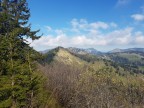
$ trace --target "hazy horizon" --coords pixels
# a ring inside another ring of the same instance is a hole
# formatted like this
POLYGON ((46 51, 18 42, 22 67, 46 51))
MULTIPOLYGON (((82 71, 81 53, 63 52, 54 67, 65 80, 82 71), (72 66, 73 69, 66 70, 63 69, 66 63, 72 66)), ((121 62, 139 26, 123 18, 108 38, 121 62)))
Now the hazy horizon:
MULTIPOLYGON (((128 48, 117 48, 111 49, 107 50, 109 49, 105 50, 99 50, 95 48, 94 49, 101 52, 107 52, 117 49, 121 49, 121 50, 135 48, 144 48, 144 47, 130 47, 128 48)), ((72 48, 70 47, 65 47, 61 46, 57 46, 55 47, 49 48, 42 50, 36 50, 39 51, 44 51, 54 49, 58 47, 68 48, 72 48)), ((94 48, 92 47, 86 47, 88 48, 80 47, 71 47, 74 48, 85 49, 94 48)))

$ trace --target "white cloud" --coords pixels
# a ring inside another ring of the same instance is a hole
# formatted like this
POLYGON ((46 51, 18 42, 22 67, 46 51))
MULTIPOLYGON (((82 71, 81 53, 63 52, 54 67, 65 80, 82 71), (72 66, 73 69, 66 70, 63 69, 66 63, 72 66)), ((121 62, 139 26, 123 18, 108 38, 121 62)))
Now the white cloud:
POLYGON ((90 29, 106 29, 110 26, 109 25, 103 22, 98 21, 100 22, 90 23, 89 25, 90 29))
POLYGON ((33 42, 30 44, 37 50, 42 50, 59 46, 68 47, 94 47, 101 46, 105 47, 110 46, 119 46, 136 45, 144 45, 144 34, 141 32, 135 32, 133 27, 128 27, 121 29, 117 29, 117 24, 113 23, 108 23, 97 21, 99 22, 93 22, 89 23, 87 20, 83 19, 79 20, 75 19, 74 18, 71 22, 72 27, 64 31, 64 29, 60 29, 52 30, 56 33, 50 35, 41 37, 40 39, 33 42), (109 29, 112 31, 106 32, 102 32, 104 29, 114 28, 114 31, 113 29, 109 29), (71 29, 75 29, 77 31, 70 31, 71 29), (70 32, 73 34, 69 35, 69 33, 70 32), (76 32, 78 31, 79 33, 76 32))
POLYGON ((144 36, 137 36, 136 39, 136 43, 142 44, 143 46, 144 42, 144 36))
POLYGON ((108 42, 108 45, 127 45, 131 43, 132 37, 132 30, 134 29, 129 27, 124 29, 119 30, 115 30, 107 34, 105 35, 107 36, 105 36, 108 42))
POLYGON ((143 33, 139 31, 140 32, 136 32, 135 35, 135 41, 136 45, 137 43, 141 45, 142 44, 143 46, 144 42, 144 37, 143 33))
POLYGON ((76 19, 72 19, 70 23, 71 23, 72 29, 71 27, 71 31, 76 32, 80 32, 81 30, 84 31, 98 31, 100 29, 106 29, 118 27, 116 26, 118 25, 113 22, 109 23, 99 21, 95 22, 93 22, 89 23, 86 19, 79 19, 81 20, 76 19))
POLYGON ((144 21, 144 14, 135 14, 131 15, 132 18, 137 21, 144 21))
POLYGON ((112 22, 111 21, 110 26, 116 28, 118 25, 116 23, 112 22))
POLYGON ((72 27, 72 29, 76 30, 74 31, 79 31, 76 29, 83 29, 83 30, 87 28, 88 24, 88 22, 84 19, 76 20, 78 19, 72 19, 71 23, 72 27))

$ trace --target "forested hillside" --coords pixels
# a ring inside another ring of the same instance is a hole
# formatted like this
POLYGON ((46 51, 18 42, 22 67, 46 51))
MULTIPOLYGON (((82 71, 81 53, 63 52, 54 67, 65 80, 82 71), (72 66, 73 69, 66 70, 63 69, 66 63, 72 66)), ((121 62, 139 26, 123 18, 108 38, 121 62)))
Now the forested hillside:
POLYGON ((135 73, 140 73, 144 74, 144 67, 143 69, 144 63, 144 53, 139 51, 127 51, 129 52, 114 53, 107 54, 105 58, 108 59, 109 59, 116 63, 117 64, 121 65, 122 67, 129 71, 131 71, 135 73))

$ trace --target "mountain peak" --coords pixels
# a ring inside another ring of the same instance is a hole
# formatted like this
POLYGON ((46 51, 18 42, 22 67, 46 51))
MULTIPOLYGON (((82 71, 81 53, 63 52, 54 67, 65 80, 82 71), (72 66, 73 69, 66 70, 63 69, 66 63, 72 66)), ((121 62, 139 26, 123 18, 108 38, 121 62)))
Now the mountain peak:
POLYGON ((80 48, 77 48, 71 47, 67 49, 69 50, 69 51, 73 53, 80 54, 92 54, 93 55, 100 54, 102 52, 95 50, 97 49, 91 48, 84 49, 80 48))
POLYGON ((121 49, 118 48, 114 49, 108 52, 111 53, 118 53, 124 51, 121 49))
POLYGON ((86 54, 88 53, 84 50, 86 49, 72 47, 68 47, 70 48, 67 48, 67 50, 73 53, 80 54, 86 54))
POLYGON ((46 60, 47 63, 54 62, 58 62, 70 65, 70 64, 81 65, 83 62, 84 64, 84 61, 70 53, 69 50, 65 49, 67 48, 60 47, 58 47, 50 51, 45 54, 47 58, 46 57, 47 62, 46 60))

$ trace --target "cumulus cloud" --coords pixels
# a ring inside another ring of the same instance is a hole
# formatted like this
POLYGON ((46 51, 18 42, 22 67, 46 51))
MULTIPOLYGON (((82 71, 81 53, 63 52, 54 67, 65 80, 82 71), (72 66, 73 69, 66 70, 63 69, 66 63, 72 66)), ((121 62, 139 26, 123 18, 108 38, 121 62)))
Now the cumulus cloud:
POLYGON ((131 15, 132 18, 137 21, 144 21, 144 14, 135 14, 131 15))
POLYGON ((99 28, 103 29, 107 29, 109 26, 109 25, 103 22, 99 22, 101 21, 89 24, 91 30, 92 29, 99 29, 99 28))
POLYGON ((117 24, 113 23, 115 22, 108 23, 99 21, 95 22, 93 22, 89 23, 86 19, 79 19, 81 20, 76 19, 72 19, 70 23, 71 23, 72 28, 70 29, 74 32, 87 31, 98 31, 100 29, 107 29, 112 27, 113 28, 117 27, 117 24))
POLYGON ((135 37, 136 35, 135 40, 136 45, 137 43, 141 45, 144 45, 144 36, 142 32, 136 32, 135 35, 135 37))
POLYGON ((50 35, 41 37, 40 39, 33 42, 30 42, 30 40, 28 41, 32 44, 30 45, 35 48, 37 50, 43 50, 49 48, 53 48, 58 46, 69 47, 91 47, 104 46, 102 47, 111 46, 117 46, 136 45, 144 45, 144 34, 141 32, 135 32, 133 27, 127 27, 122 29, 118 29, 116 24, 114 22, 110 23, 101 22, 101 21, 89 23, 87 20, 83 19, 77 20, 79 19, 74 19, 69 23, 71 23, 71 27, 65 31, 63 29, 59 29, 53 30, 55 33, 50 35), (106 30, 109 29, 111 30, 108 32, 103 32, 101 31, 106 30), (71 32, 71 35, 69 35, 69 32, 71 32), (110 29, 113 28, 115 29, 110 29), (72 30, 74 31, 69 31, 72 30), (76 30, 73 30, 74 29, 76 30))

